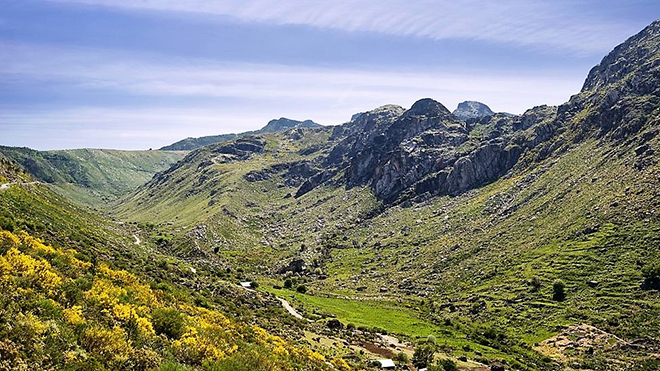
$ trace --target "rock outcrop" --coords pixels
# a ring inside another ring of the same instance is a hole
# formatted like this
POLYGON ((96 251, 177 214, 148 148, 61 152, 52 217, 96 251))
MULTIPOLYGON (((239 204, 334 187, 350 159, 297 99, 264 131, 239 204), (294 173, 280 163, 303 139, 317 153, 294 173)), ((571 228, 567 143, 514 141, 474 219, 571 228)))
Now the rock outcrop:
POLYGON ((466 121, 470 119, 480 118, 488 116, 492 116, 494 113, 488 106, 480 102, 474 101, 464 101, 458 105, 457 109, 451 113, 462 120, 466 121))

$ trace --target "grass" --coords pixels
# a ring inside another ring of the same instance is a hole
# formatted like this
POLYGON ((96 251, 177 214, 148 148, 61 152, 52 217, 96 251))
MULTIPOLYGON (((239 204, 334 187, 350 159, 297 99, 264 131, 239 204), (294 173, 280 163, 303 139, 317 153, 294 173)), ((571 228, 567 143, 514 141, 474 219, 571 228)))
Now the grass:
POLYGON ((305 313, 319 312, 333 315, 345 324, 352 323, 358 326, 385 329, 388 333, 402 335, 411 338, 424 338, 430 335, 437 335, 446 334, 447 330, 422 319, 411 310, 402 308, 402 303, 394 303, 385 301, 367 300, 355 300, 320 296, 299 293, 294 290, 276 289, 267 286, 263 289, 281 297, 290 298, 290 294, 296 297, 290 301, 305 313))
POLYGON ((165 170, 184 156, 186 152, 176 151, 132 151, 97 149, 84 149, 49 151, 37 151, 26 148, 0 147, 0 153, 20 164, 37 180, 55 185, 57 191, 69 199, 86 206, 99 207, 106 205, 125 195, 146 182, 157 172, 165 170))

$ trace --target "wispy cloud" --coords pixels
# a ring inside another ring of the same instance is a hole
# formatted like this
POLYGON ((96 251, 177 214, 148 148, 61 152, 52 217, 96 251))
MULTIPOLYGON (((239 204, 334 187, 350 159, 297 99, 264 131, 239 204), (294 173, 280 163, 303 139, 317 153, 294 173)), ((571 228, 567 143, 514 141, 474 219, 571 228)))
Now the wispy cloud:
POLYGON ((427 95, 443 101, 451 107, 463 99, 482 97, 501 110, 519 112, 537 103, 561 103, 578 90, 584 73, 566 76, 557 71, 553 72, 535 70, 524 73, 514 73, 497 70, 470 70, 456 71, 424 70, 408 71, 381 69, 364 70, 309 67, 296 67, 271 64, 225 63, 200 59, 169 59, 161 62, 151 57, 136 58, 135 53, 121 54, 104 50, 4 44, 2 48, 5 52, 0 59, 0 74, 25 80, 61 81, 71 86, 86 89, 113 89, 132 94, 154 96, 181 96, 231 98, 251 100, 292 101, 302 102, 311 101, 324 102, 329 108, 341 101, 351 101, 360 106, 393 103, 405 104, 427 95))
MULTIPOLYGON (((0 107, 0 128, 6 144, 26 144, 42 148, 50 143, 42 138, 26 138, 19 133, 46 133, 53 128, 67 132, 86 146, 109 146, 113 138, 125 148, 159 146, 186 136, 206 135, 257 129, 274 117, 311 118, 326 125, 343 123, 354 113, 390 103, 408 106, 419 98, 433 97, 453 109, 460 100, 474 99, 484 101, 496 110, 518 113, 537 104, 557 104, 566 101, 571 94, 578 91, 582 78, 554 73, 507 74, 500 71, 417 71, 337 69, 261 64, 227 63, 194 59, 170 59, 166 61, 147 55, 125 54, 115 51, 75 48, 4 44, 0 46, 4 52, 0 58, 0 81, 15 81, 76 92, 77 102, 62 109, 47 109, 36 107, 0 107), (133 108, 107 101, 100 107, 86 102, 85 97, 99 92, 112 92, 138 100, 148 98, 148 104, 137 104, 133 108)), ((70 139, 57 146, 74 146, 70 139)))
MULTIPOLYGON (((46 0, 48 1, 78 3, 111 7, 146 9, 163 11, 199 13, 230 16, 247 22, 264 22, 281 25, 302 25, 347 31, 361 31, 439 39, 457 39, 480 40, 511 43, 539 48, 562 49, 580 53, 601 53, 635 31, 635 25, 599 18, 590 12, 585 12, 578 9, 579 2, 564 0, 553 1, 533 0, 467 0, 463 1, 447 0, 278 0, 223 0, 219 1, 197 0, 46 0)), ((599 6, 600 2, 594 2, 592 6, 599 6)))

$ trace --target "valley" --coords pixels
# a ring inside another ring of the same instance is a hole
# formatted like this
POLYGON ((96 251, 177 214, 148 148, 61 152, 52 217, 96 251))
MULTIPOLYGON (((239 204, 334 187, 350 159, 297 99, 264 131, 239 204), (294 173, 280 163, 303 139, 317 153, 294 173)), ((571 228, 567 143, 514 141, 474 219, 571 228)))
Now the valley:
POLYGON ((357 115, 337 127, 280 118, 253 132, 182 140, 161 150, 137 151, 92 150, 41 151, 0 146, 0 284, 3 321, 0 330, 0 369, 30 369, 30 362, 57 369, 264 370, 324 370, 378 369, 372 359, 394 359, 400 369, 524 370, 609 369, 654 370, 660 367, 660 21, 656 21, 612 51, 588 74, 582 89, 561 106, 536 106, 519 115, 496 113, 480 102, 463 102, 453 113, 440 102, 424 97, 408 108, 388 104, 357 115), (21 318, 15 327, 7 317, 21 318), (431 360, 419 360, 426 351, 431 360))

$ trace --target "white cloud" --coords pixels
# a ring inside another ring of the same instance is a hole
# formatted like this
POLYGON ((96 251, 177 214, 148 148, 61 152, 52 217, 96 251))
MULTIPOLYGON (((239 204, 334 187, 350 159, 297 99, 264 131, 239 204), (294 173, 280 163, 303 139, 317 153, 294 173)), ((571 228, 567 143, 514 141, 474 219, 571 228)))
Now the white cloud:
POLYGON ((599 19, 592 13, 579 10, 576 2, 565 0, 552 1, 534 0, 377 0, 217 0, 46 0, 49 1, 80 3, 100 6, 225 15, 249 22, 263 22, 280 25, 291 24, 349 31, 361 31, 439 39, 471 39, 511 43, 539 48, 563 49, 581 53, 601 53, 610 49, 613 45, 636 31, 635 26, 618 21, 599 19))
POLYGON ((185 137, 245 131, 259 128, 272 118, 284 116, 299 119, 310 118, 324 124, 338 124, 344 122, 354 113, 391 103, 409 106, 419 98, 430 97, 442 102, 451 110, 462 100, 478 100, 489 104, 494 110, 518 113, 539 104, 560 104, 579 90, 583 76, 567 76, 557 73, 504 74, 499 71, 421 71, 338 69, 288 66, 267 64, 239 64, 190 59, 165 61, 148 55, 124 54, 116 51, 8 44, 0 45, 4 52, 0 57, 0 79, 7 81, 14 80, 48 87, 56 83, 57 88, 77 92, 80 102, 68 104, 66 109, 48 110, 31 107, 27 109, 0 109, 0 130, 5 144, 30 146, 46 148, 58 138, 57 148, 80 146, 134 148, 157 147, 185 137), (124 97, 148 98, 148 104, 137 104, 132 108, 107 102, 101 107, 87 107, 85 101, 86 92, 113 92, 124 97), (169 102, 159 104, 158 99, 169 102))

